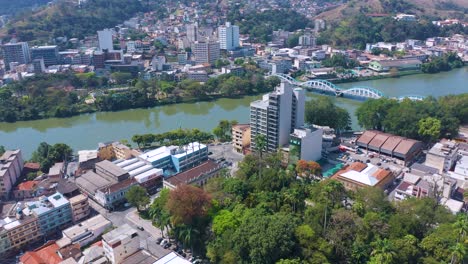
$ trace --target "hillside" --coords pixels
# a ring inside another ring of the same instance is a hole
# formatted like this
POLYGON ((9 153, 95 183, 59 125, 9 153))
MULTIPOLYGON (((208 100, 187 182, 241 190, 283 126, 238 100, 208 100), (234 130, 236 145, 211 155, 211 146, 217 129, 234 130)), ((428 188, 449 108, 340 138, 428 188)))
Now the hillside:
POLYGON ((51 1, 49 0, 18 0, 14 1, 10 0, 0 0, 0 15, 7 15, 11 16, 14 15, 19 12, 24 11, 31 11, 31 10, 44 5, 51 1))
POLYGON ((22 41, 35 41, 39 43, 51 42, 53 38, 64 36, 68 38, 79 38, 96 33, 96 31, 107 27, 112 27, 132 17, 137 13, 146 11, 146 7, 140 1, 130 0, 90 0, 80 7, 71 2, 61 2, 27 16, 20 17, 13 21, 0 31, 0 38, 15 35, 22 41))
POLYGON ((456 18, 464 20, 468 19, 466 14, 468 10, 468 0, 352 0, 339 7, 319 14, 317 17, 329 21, 336 21, 361 13, 367 14, 376 13, 384 13, 389 14, 400 13, 407 13, 434 18, 434 19, 439 18, 443 19, 448 18, 456 18))

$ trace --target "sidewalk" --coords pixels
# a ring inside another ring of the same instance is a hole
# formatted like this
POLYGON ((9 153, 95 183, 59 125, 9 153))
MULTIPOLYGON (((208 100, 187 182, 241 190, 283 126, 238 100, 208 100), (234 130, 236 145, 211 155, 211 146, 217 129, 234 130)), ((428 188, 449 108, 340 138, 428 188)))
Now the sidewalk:
POLYGON ((160 229, 152 225, 151 221, 149 220, 142 219, 138 214, 136 209, 127 214, 126 217, 129 221, 133 222, 135 225, 143 227, 145 231, 149 233, 153 238, 157 238, 162 237, 162 233, 160 229))

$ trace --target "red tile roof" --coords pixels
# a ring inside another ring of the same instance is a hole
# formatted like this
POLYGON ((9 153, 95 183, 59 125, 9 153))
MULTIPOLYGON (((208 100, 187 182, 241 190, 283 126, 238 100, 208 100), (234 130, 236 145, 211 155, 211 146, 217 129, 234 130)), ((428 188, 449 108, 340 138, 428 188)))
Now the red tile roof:
POLYGON ((35 163, 27 162, 29 163, 25 163, 24 166, 25 169, 35 170, 39 170, 40 169, 40 165, 39 163, 35 163))
POLYGON ((36 187, 39 182, 40 181, 28 181, 20 183, 17 187, 18 190, 23 190, 27 191, 28 190, 32 190, 36 187))
POLYGON ((54 242, 56 241, 50 241, 41 247, 37 249, 34 251, 29 251, 24 254, 20 259, 21 263, 26 264, 57 264, 59 263, 63 260, 58 256, 57 251, 60 247, 54 242))

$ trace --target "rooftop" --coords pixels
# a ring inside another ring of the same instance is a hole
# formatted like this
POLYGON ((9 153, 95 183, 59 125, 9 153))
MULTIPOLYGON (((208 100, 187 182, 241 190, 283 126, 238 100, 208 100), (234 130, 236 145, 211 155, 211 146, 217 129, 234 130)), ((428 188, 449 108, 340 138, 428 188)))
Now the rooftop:
POLYGON ((94 194, 97 190, 110 185, 116 183, 116 181, 110 181, 107 179, 97 174, 92 171, 87 172, 76 179, 76 184, 87 191, 88 192, 92 194, 94 194))
POLYGON ((29 251, 27 252, 22 256, 20 258, 21 263, 26 264, 45 264, 43 263, 52 264, 57 264, 61 262, 62 260, 58 255, 57 253, 56 253, 59 248, 55 241, 50 241, 41 247, 33 251, 29 251))
POLYGON ((126 258, 120 263, 123 264, 136 264, 134 263, 143 264, 153 264, 158 259, 152 255, 148 252, 144 250, 140 250, 138 251, 126 258))
POLYGON ((152 264, 190 264, 191 262, 181 257, 174 252, 172 252, 164 256, 152 264))
POLYGON ((49 212, 50 210, 54 208, 58 208, 63 206, 69 204, 69 201, 61 194, 57 192, 56 193, 52 195, 47 197, 43 196, 38 199, 39 200, 25 202, 25 207, 23 210, 24 215, 31 215, 31 213, 33 213, 38 216, 42 215, 49 212))
POLYGON ((133 178, 128 178, 120 182, 115 183, 109 186, 99 189, 99 191, 106 193, 113 193, 120 190, 124 189, 136 183, 136 180, 133 178))
POLYGON ((125 224, 103 235, 102 237, 105 242, 109 244, 113 244, 122 240, 138 232, 134 229, 130 226, 131 225, 125 224))
POLYGON ((110 173, 116 177, 118 177, 127 173, 125 170, 113 163, 107 160, 103 160, 103 161, 96 163, 96 169, 100 168, 110 173))
POLYGON ((73 240, 79 237, 85 233, 85 232, 92 231, 96 230, 107 225, 111 225, 111 222, 108 220, 103 216, 99 214, 82 222, 69 228, 62 231, 62 233, 70 239, 73 240))
POLYGON ((171 154, 171 150, 176 149, 178 148, 175 146, 170 146, 168 147, 164 146, 147 152, 140 155, 139 158, 147 161, 151 163, 152 162, 157 161, 170 156, 171 154))
POLYGON ((378 167, 369 163, 365 164, 360 162, 355 162, 350 165, 342 170, 338 171, 332 178, 341 177, 346 178, 353 181, 358 182, 362 184, 370 186, 374 186, 382 180, 391 174, 391 172, 386 170, 381 169, 378 167))
POLYGON ((437 143, 429 150, 428 154, 436 155, 439 156, 443 157, 454 154, 457 150, 457 144, 454 142, 448 141, 444 141, 446 142, 441 142, 437 143))
POLYGON ((218 164, 211 160, 208 160, 200 165, 186 171, 175 175, 167 179, 166 180, 166 181, 175 186, 182 184, 189 184, 193 179, 205 174, 213 171, 220 168, 218 164))
POLYGON ((232 129, 237 130, 245 131, 250 128, 250 125, 248 124, 236 124, 238 125, 234 125, 233 124, 232 129))
POLYGON ((97 159, 98 157, 98 151, 96 150, 80 150, 82 151, 78 151, 79 161, 79 163, 82 163, 90 160, 97 159))
POLYGON ((19 184, 18 183, 17 189, 20 190, 27 191, 32 190, 36 187, 39 182, 40 181, 26 181, 19 184))

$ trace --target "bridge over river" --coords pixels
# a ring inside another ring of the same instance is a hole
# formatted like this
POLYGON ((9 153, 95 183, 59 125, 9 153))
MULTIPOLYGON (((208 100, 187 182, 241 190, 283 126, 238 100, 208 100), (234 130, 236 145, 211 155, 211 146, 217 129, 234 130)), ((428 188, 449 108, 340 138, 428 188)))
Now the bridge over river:
MULTIPOLYGON (((318 93, 323 94, 333 95, 339 97, 343 97, 360 100, 375 99, 381 98, 386 96, 382 92, 376 89, 371 87, 361 86, 352 87, 348 89, 344 89, 326 80, 316 79, 303 82, 300 82, 288 75, 284 74, 272 74, 275 76, 296 86, 302 87, 310 91, 318 93)), ((408 98, 411 100, 421 100, 425 97, 416 95, 407 95, 405 96, 401 96, 395 99, 402 100, 408 98)))

